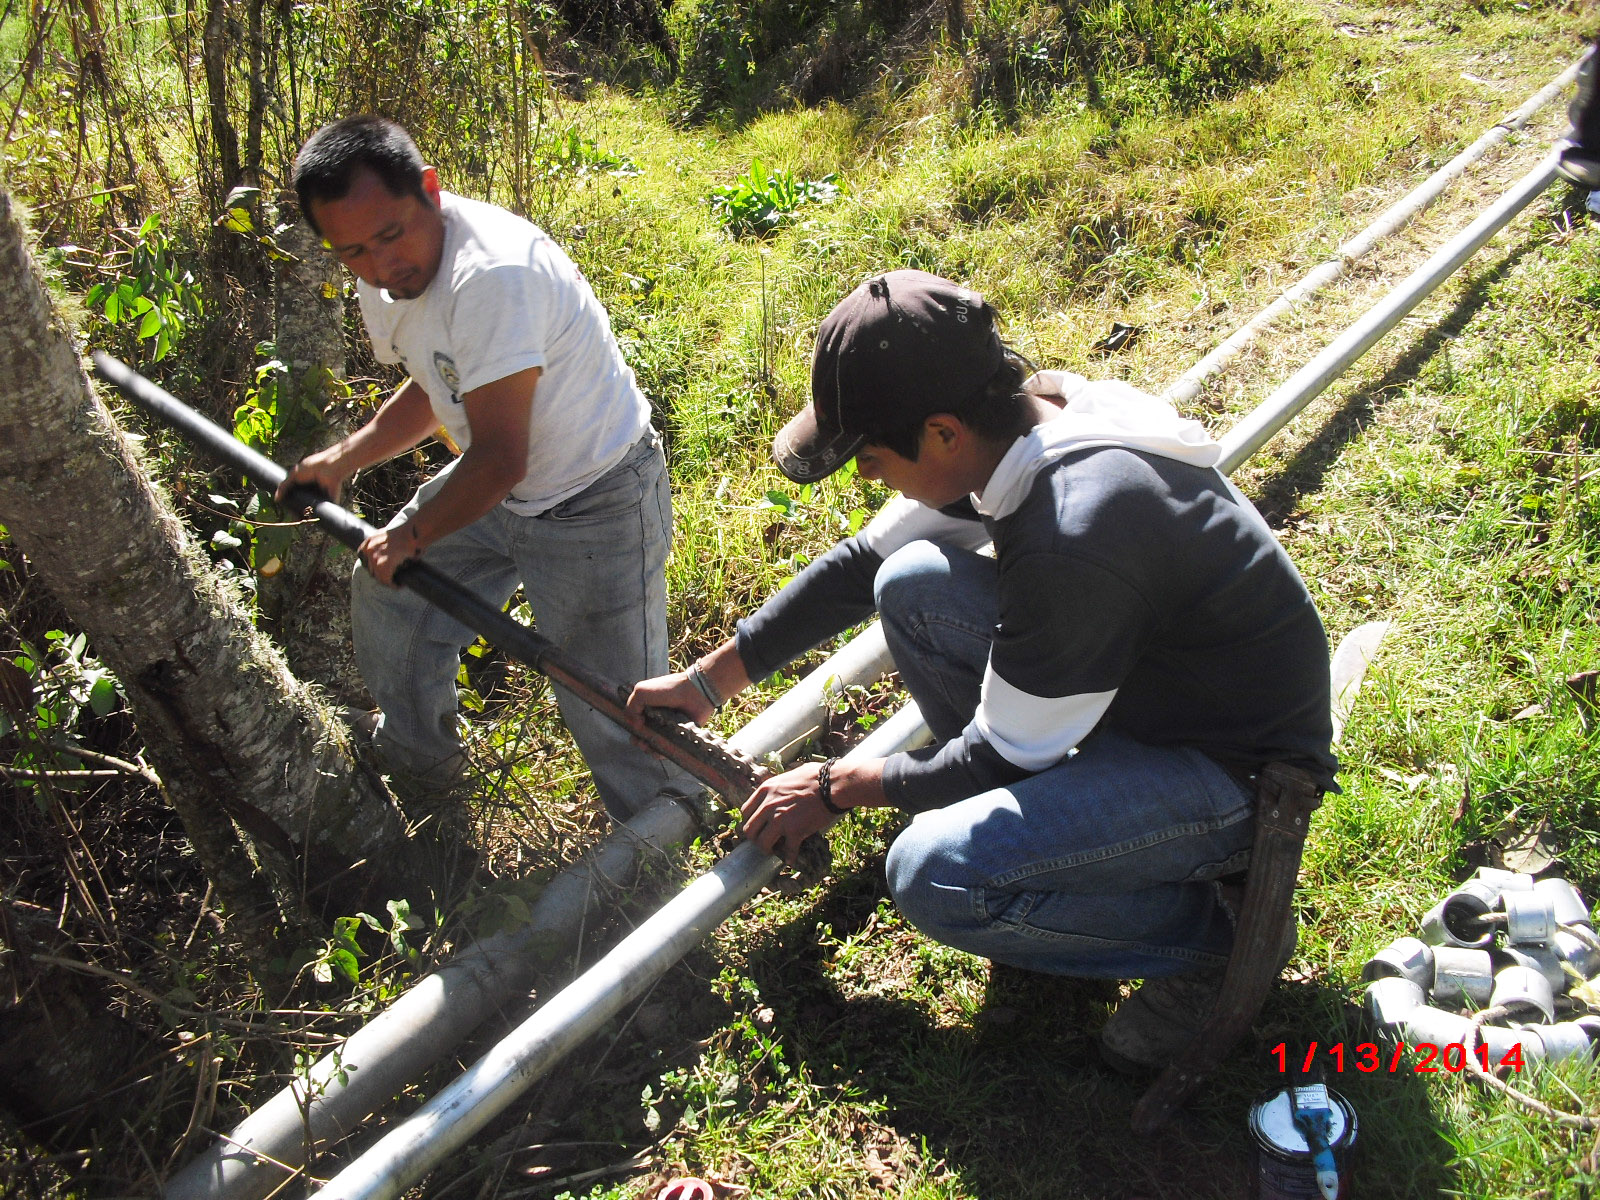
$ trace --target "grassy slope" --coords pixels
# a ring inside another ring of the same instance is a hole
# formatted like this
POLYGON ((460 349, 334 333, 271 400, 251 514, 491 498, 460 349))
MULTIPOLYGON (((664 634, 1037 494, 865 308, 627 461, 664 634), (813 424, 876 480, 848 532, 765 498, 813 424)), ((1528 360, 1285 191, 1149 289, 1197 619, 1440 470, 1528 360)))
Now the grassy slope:
MULTIPOLYGON (((664 1176, 675 1162, 767 1196, 1243 1195, 1248 1099, 1278 1078, 1266 1052, 1278 1040, 1358 1041, 1367 1035, 1351 1002, 1363 958, 1414 923, 1462 864, 1462 843, 1548 815, 1588 890, 1597 886, 1586 735, 1561 680, 1595 664, 1588 409, 1595 387, 1596 232, 1554 192, 1299 423, 1245 479, 1275 514, 1336 635, 1375 615, 1396 623, 1344 744, 1344 790, 1321 813, 1307 862, 1301 953, 1257 1034, 1170 1136, 1138 1146, 1125 1125, 1138 1089, 1099 1071, 1089 1037, 1112 998, 1098 989, 1002 974, 914 935, 881 897, 885 820, 846 835, 836 884, 799 897, 768 896, 664 987, 671 1033, 620 1039, 666 1072, 645 1078, 664 1139, 650 1158, 664 1176)), ((975 281, 1010 315, 1009 335, 1041 361, 1076 364, 1114 318, 1151 328, 1131 354, 1089 367, 1157 388, 1389 202, 1554 74, 1573 52, 1570 13, 1435 8, 1341 11, 1342 36, 1301 29, 1306 58, 1277 80, 1177 119, 1136 112, 1117 128, 1069 94, 1010 123, 960 118, 964 82, 945 59, 902 74, 860 105, 778 114, 741 127, 670 135, 633 101, 601 95, 581 112, 584 129, 647 168, 617 205, 580 206, 588 268, 606 294, 671 433, 680 522, 672 591, 682 654, 701 650, 787 574, 787 556, 824 547, 850 511, 881 499, 831 483, 787 522, 764 508, 764 492, 783 486, 763 455, 770 429, 803 396, 810 331, 835 298, 872 268, 906 262, 975 281), (728 182, 753 156, 811 178, 838 170, 851 195, 763 248, 713 239, 692 206, 709 181, 728 182)), ((1572 1169, 1588 1145, 1450 1079, 1349 1073, 1335 1081, 1361 1114, 1360 1192, 1384 1196, 1577 1194, 1572 1169)), ((1208 395, 1220 431, 1417 258, 1403 246, 1278 334, 1208 395)), ((587 1114, 588 1129, 635 1141, 648 1116, 628 1072, 587 1114)), ((1600 1098, 1582 1072, 1567 1069, 1545 1091, 1600 1098)), ((640 1182, 593 1195, 651 1194, 640 1182)), ((1435 242, 1465 218, 1438 217, 1435 242)))

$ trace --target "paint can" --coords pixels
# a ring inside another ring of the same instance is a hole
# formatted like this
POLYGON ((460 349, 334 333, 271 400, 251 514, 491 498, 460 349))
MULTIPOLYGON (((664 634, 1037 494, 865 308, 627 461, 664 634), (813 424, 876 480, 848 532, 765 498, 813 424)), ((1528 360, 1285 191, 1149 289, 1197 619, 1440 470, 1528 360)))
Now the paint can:
MULTIPOLYGON (((1254 1150, 1250 1193, 1254 1200, 1322 1200, 1311 1148, 1294 1122, 1291 1089, 1285 1088, 1266 1094, 1250 1108, 1249 1127, 1254 1150)), ((1350 1199, 1350 1159, 1357 1135, 1357 1117, 1352 1107, 1336 1091, 1326 1090, 1332 1115, 1329 1139, 1339 1177, 1338 1200, 1350 1199)))

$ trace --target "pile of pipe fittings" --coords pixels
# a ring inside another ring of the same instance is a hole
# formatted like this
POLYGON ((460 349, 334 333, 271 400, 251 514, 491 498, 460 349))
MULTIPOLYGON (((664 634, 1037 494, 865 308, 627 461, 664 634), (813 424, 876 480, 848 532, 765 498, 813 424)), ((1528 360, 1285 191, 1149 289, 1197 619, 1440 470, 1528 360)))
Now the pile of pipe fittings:
POLYGON ((1600 949, 1596 948, 1590 913, 1580 893, 1567 881, 1483 867, 1432 908, 1424 918, 1420 937, 1402 937, 1374 956, 1363 968, 1368 1013, 1382 1032, 1411 1046, 1445 1047, 1467 1041, 1471 1012, 1504 1006, 1509 1015, 1480 1025, 1479 1038, 1489 1065, 1498 1064, 1517 1047, 1516 1061, 1556 1061, 1584 1055, 1600 1056, 1600 1018, 1568 993, 1572 985, 1600 975, 1600 949))

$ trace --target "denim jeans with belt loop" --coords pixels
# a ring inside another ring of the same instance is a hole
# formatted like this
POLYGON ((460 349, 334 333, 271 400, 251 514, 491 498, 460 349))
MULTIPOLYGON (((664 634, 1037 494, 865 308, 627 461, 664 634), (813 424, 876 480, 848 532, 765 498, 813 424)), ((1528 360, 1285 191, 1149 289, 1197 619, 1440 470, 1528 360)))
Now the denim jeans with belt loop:
MULTIPOLYGON (((503 505, 425 549, 422 559, 499 607, 522 585, 538 633, 606 677, 626 685, 668 670, 664 566, 671 537, 670 495, 660 439, 652 429, 612 469, 580 493, 537 516, 521 515, 503 505)), ((461 651, 476 633, 410 590, 384 587, 357 563, 352 582, 352 625, 357 664, 381 712, 373 742, 386 764, 425 779, 449 773, 462 762, 456 683, 461 651)), ((552 684, 561 715, 587 762, 602 801, 614 817, 623 818, 665 790, 692 796, 699 788, 682 770, 633 745, 626 731, 558 685, 552 684)), ((445 483, 453 464, 428 481, 389 524, 390 529, 404 522, 445 483)))
MULTIPOLYGON (((918 814, 892 844, 887 861, 888 886, 901 913, 932 939, 993 960, 1046 973, 1103 978, 1154 978, 1222 966, 1232 943, 1232 925, 1213 880, 1244 865, 1254 832, 1254 796, 1222 766, 1197 749, 1145 745, 1101 724, 1063 761, 1012 785, 918 814)), ((994 559, 928 542, 915 542, 893 553, 877 572, 876 597, 884 632, 900 675, 938 741, 959 737, 975 711, 998 615, 994 559)))

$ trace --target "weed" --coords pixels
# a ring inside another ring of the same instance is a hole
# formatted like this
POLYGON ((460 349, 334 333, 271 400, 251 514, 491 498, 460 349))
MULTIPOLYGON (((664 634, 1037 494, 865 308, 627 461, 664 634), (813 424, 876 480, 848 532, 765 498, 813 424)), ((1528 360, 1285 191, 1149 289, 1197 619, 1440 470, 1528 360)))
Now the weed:
POLYGON ((205 311, 193 273, 183 265, 180 252, 163 229, 160 215, 152 212, 137 229, 122 228, 113 232, 113 247, 102 259, 97 270, 112 277, 91 286, 84 300, 88 307, 101 313, 110 325, 131 329, 133 340, 148 347, 150 361, 161 361, 171 353, 189 322, 205 311))
POLYGON ((792 219, 796 210, 806 204, 829 204, 839 196, 840 189, 836 175, 831 174, 819 180, 799 180, 791 173, 780 169, 769 172, 759 160, 753 160, 749 170, 733 183, 712 189, 708 196, 712 212, 734 236, 768 236, 782 223, 792 219))

